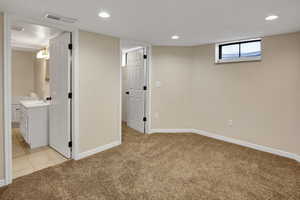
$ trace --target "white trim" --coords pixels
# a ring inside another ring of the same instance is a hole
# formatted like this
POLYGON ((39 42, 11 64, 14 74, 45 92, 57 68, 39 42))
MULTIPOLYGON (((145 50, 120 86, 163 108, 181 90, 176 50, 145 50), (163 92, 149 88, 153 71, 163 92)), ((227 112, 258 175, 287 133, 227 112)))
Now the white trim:
POLYGON ((122 106, 122 95, 123 97, 122 91, 123 93, 122 89, 122 85, 123 87, 122 82, 123 79, 122 74, 122 68, 123 68, 122 64, 122 60, 123 54, 121 49, 122 41, 122 40, 119 41, 120 55, 120 66, 119 71, 120 69, 119 74, 120 72, 119 77, 120 82, 119 85, 120 83, 119 93, 120 97, 119 102, 119 110, 120 114, 119 119, 119 140, 121 143, 122 139, 122 113, 123 115, 122 111, 123 107, 122 106))
POLYGON ((10 34, 11 36, 10 29, 10 16, 6 13, 4 13, 4 48, 3 46, 4 54, 4 71, 3 75, 4 95, 4 163, 4 174, 5 182, 4 180, 5 185, 10 184, 12 181, 12 151, 11 118, 11 77, 11 53, 10 34))
MULTIPOLYGON (((120 67, 122 68, 121 64, 122 62, 122 53, 126 51, 127 52, 136 50, 141 48, 145 48, 147 52, 147 71, 146 84, 147 88, 146 93, 146 111, 145 109, 147 121, 145 127, 145 132, 146 134, 150 133, 151 125, 151 81, 152 61, 152 45, 148 43, 141 42, 123 39, 121 39, 120 42, 120 67), (138 46, 139 47, 133 48, 132 48, 127 51, 122 50, 123 43, 128 42, 128 41, 132 42, 138 46)), ((120 78, 121 82, 120 80, 120 101, 121 107, 120 114, 121 124, 122 122, 122 70, 119 71, 121 71, 120 78)), ((121 136, 119 137, 122 137, 122 128, 120 131, 121 136)))
POLYGON ((147 48, 147 55, 148 53, 147 61, 148 59, 147 65, 148 63, 147 70, 147 85, 146 102, 146 115, 147 121, 145 129, 145 131, 147 134, 150 133, 151 127, 151 99, 152 87, 151 83, 152 73, 152 45, 148 45, 147 48))
POLYGON ((78 154, 77 160, 82 159, 86 157, 91 156, 98 153, 112 148, 117 146, 121 144, 121 141, 116 141, 102 146, 100 146, 91 150, 86 151, 78 154))
POLYGON ((5 180, 4 179, 0 179, 0 187, 2 187, 6 185, 5 182, 5 180))
POLYGON ((77 156, 79 153, 79 140, 80 142, 79 133, 80 129, 79 128, 80 124, 79 117, 79 31, 80 30, 76 29, 72 31, 72 43, 73 49, 72 54, 72 98, 73 96, 72 103, 72 158, 76 160, 77 156))
POLYGON ((152 128, 151 133, 193 133, 208 137, 219 140, 231 143, 250 148, 261 151, 266 152, 277 155, 295 160, 299 162, 300 162, 300 155, 288 152, 273 148, 244 141, 228 137, 227 137, 217 134, 201 130, 195 129, 153 129, 152 128))
POLYGON ((66 25, 50 23, 45 21, 40 21, 29 19, 20 18, 17 16, 8 15, 7 13, 4 13, 4 78, 4 141, 4 156, 5 162, 4 166, 5 174, 5 185, 12 183, 12 157, 11 134, 11 54, 10 31, 10 23, 12 19, 17 19, 22 21, 26 23, 32 23, 60 29, 66 31, 72 32, 73 53, 72 58, 72 65, 73 63, 72 74, 73 99, 72 106, 72 141, 73 145, 72 150, 72 158, 75 159, 78 157, 79 147, 79 56, 79 32, 78 28, 66 25))
MULTIPOLYGON (((226 60, 218 59, 217 55, 216 58, 216 62, 215 62, 216 64, 229 63, 247 62, 256 61, 260 61, 262 60, 262 56, 248 57, 234 59, 226 60)), ((219 47, 216 47, 216 49, 219 49, 219 47)))
POLYGON ((149 134, 158 133, 194 133, 194 129, 151 129, 149 132, 149 134))
POLYGON ((141 49, 146 48, 142 46, 138 46, 140 47, 136 47, 124 50, 120 50, 124 53, 127 53, 141 49))
POLYGON ((228 137, 223 136, 218 134, 212 133, 206 131, 200 130, 195 129, 193 132, 197 134, 220 140, 238 145, 247 147, 261 151, 266 152, 284 157, 296 160, 299 162, 300 162, 300 156, 296 154, 288 152, 273 148, 265 146, 252 143, 245 141, 240 140, 228 137))

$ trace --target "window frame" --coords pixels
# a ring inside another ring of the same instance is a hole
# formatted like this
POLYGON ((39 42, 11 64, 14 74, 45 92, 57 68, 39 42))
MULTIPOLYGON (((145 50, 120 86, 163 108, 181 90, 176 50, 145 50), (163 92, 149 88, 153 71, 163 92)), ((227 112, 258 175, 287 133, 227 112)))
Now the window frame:
POLYGON ((262 47, 263 42, 262 38, 253 38, 255 39, 250 39, 242 40, 227 42, 217 43, 215 46, 215 62, 216 64, 225 63, 239 62, 256 61, 261 61, 262 59, 263 48, 262 47), (241 44, 249 43, 253 42, 257 42, 260 41, 261 43, 261 55, 259 56, 241 57, 241 44), (223 59, 221 58, 222 52, 222 47, 231 45, 235 45, 238 44, 239 46, 239 56, 238 58, 228 59, 223 59))

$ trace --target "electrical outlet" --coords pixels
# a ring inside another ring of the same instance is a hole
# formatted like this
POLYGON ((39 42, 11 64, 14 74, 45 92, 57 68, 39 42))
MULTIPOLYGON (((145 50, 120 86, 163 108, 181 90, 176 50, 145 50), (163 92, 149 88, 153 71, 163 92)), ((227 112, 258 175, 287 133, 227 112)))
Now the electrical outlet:
POLYGON ((154 115, 154 118, 157 119, 159 118, 159 113, 157 111, 154 115))
POLYGON ((233 120, 228 120, 228 126, 233 126, 233 120))

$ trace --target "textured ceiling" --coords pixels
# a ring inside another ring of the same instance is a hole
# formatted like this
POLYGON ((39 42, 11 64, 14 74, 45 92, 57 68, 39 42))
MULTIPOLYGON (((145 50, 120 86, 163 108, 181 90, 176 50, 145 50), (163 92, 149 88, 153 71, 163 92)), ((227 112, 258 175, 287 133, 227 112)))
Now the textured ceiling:
POLYGON ((283 33, 300 31, 300 0, 197 0, 128 0, 124 1, 116 0, 90 0, 86 1, 78 0, 53 0, 49 1, 33 0, 0 0, 0 9, 24 17, 28 17, 34 19, 41 19, 47 12, 56 13, 68 17, 77 18, 79 21, 74 25, 85 30, 106 34, 123 38, 146 42, 157 45, 194 45, 215 42, 283 33), (107 20, 100 19, 97 15, 102 10, 110 12, 111 18, 107 20), (268 22, 263 19, 269 14, 275 14, 280 16, 279 20, 268 22), (177 34, 181 37, 178 41, 171 40, 171 35, 177 34))

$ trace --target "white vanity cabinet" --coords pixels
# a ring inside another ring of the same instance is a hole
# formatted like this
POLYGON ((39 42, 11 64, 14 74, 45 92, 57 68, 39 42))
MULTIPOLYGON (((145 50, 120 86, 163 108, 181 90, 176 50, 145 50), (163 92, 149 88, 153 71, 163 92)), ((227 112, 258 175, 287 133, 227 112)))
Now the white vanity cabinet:
POLYGON ((28 132, 27 129, 27 118, 28 120, 26 108, 24 106, 20 106, 20 132, 26 142, 28 143, 27 132, 28 132))
POLYGON ((21 116, 20 117, 21 111, 20 111, 21 109, 21 105, 19 104, 12 104, 12 122, 20 122, 20 118, 21 116))
POLYGON ((25 102, 21 102, 20 123, 20 131, 25 141, 29 144, 30 148, 35 148, 45 146, 49 145, 48 144, 48 104, 46 103, 42 104, 36 104, 30 103, 23 101, 25 102))

